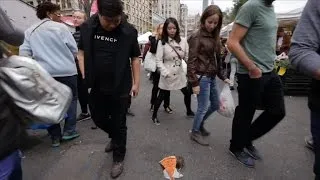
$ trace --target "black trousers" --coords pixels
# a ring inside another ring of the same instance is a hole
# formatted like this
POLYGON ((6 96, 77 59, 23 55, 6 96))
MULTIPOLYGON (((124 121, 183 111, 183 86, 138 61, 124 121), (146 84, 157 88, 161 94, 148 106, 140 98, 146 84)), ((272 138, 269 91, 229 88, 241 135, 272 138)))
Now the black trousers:
POLYGON ((257 79, 252 79, 246 74, 238 74, 238 84, 239 104, 236 108, 235 115, 233 120, 232 129, 232 138, 230 148, 231 151, 240 151, 246 146, 252 145, 252 141, 256 140, 268 132, 272 129, 284 118, 285 114, 285 110, 283 89, 281 81, 279 77, 276 73, 272 72, 264 74, 261 78, 257 79), (260 104, 264 107, 264 111, 252 124, 253 117, 255 112, 257 108, 260 104))
POLYGON ((78 93, 78 97, 81 108, 81 112, 86 114, 87 112, 88 114, 88 97, 89 99, 88 89, 86 85, 84 80, 83 79, 80 71, 78 71, 78 83, 77 87, 78 93))
MULTIPOLYGON (((155 118, 157 117, 157 113, 162 102, 165 98, 165 97, 169 96, 170 91, 166 90, 160 89, 160 91, 155 103, 154 107, 153 116, 151 117, 155 118)), ((191 97, 192 93, 190 91, 187 87, 185 87, 181 89, 181 91, 184 95, 184 101, 187 111, 187 112, 191 112, 191 97)))
POLYGON ((129 94, 121 95, 123 96, 107 95, 96 89, 92 89, 89 100, 90 102, 90 110, 92 118, 97 127, 98 127, 107 133, 111 139, 111 143, 113 144, 113 162, 123 162, 126 152, 127 132, 126 119, 126 115, 128 104, 129 94))
MULTIPOLYGON (((158 94, 160 90, 159 86, 158 88, 160 77, 160 73, 156 71, 151 74, 152 76, 153 82, 153 86, 152 91, 150 104, 153 105, 155 105, 158 95, 158 94)), ((168 94, 167 92, 164 98, 164 108, 166 108, 170 106, 170 90, 168 94)))

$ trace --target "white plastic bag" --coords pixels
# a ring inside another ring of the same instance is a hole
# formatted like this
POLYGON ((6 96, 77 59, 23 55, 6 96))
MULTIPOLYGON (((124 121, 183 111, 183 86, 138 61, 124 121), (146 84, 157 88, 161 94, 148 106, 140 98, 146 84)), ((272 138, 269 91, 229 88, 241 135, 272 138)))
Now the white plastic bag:
POLYGON ((144 65, 144 69, 147 71, 151 72, 155 72, 156 70, 156 56, 150 52, 147 52, 146 57, 145 55, 144 65))
POLYGON ((218 112, 220 114, 223 116, 230 118, 232 118, 235 112, 235 106, 234 102, 230 88, 228 84, 226 84, 223 89, 220 95, 220 106, 218 112))
POLYGON ((184 73, 187 74, 187 64, 184 59, 183 61, 182 59, 182 68, 184 73))

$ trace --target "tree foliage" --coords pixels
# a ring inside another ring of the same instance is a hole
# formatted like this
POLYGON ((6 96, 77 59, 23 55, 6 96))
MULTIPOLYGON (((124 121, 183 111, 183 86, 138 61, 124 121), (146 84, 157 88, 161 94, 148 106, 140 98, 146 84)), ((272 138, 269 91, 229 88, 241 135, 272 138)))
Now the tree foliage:
POLYGON ((90 15, 91 7, 94 1, 95 0, 77 0, 79 4, 83 9, 87 16, 88 18, 90 15))
POLYGON ((225 12, 232 22, 234 20, 238 12, 242 5, 246 3, 249 0, 233 0, 233 7, 230 9, 232 10, 226 11, 225 12))

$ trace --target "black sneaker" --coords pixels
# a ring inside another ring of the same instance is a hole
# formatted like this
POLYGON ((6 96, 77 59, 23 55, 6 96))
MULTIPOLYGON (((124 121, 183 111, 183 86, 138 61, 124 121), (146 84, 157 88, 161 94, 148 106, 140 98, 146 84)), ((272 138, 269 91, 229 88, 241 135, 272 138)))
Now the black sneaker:
POLYGON ((153 117, 152 120, 155 125, 160 125, 160 121, 157 119, 159 118, 153 117))
POLYGON ((79 122, 91 119, 91 115, 88 113, 84 114, 86 113, 81 113, 77 119, 78 123, 79 122))
POLYGON ((189 111, 188 113, 187 111, 187 116, 190 117, 194 117, 195 115, 193 111, 189 111))
POLYGON ((253 159, 257 160, 261 160, 262 158, 261 154, 259 152, 255 147, 255 146, 252 145, 250 146, 245 147, 246 154, 247 152, 253 159))
POLYGON ((230 154, 234 156, 239 162, 247 167, 252 168, 254 168, 255 164, 254 160, 250 155, 243 151, 239 151, 233 152, 230 150, 229 149, 230 154))
POLYGON ((305 140, 305 146, 309 149, 313 151, 314 151, 314 145, 312 137, 306 137, 305 140))

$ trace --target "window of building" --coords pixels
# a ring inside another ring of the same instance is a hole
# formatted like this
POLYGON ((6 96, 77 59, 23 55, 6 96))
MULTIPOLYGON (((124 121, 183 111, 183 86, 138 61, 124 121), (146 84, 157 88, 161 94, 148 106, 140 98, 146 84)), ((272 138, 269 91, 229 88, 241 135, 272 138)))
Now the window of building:
POLYGON ((66 4, 65 0, 61 0, 61 8, 64 9, 66 8, 66 4))
POLYGON ((72 5, 71 0, 67 0, 67 8, 72 8, 72 5))

